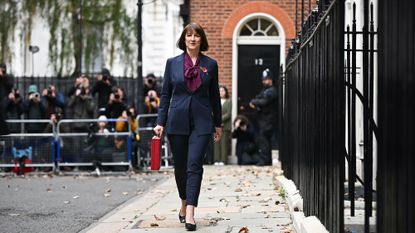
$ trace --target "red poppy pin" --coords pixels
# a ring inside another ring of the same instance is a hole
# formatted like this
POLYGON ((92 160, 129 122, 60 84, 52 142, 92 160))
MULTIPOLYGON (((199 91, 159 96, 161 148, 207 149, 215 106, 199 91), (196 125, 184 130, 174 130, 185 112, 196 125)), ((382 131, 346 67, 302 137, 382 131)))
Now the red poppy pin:
POLYGON ((205 67, 201 67, 202 72, 205 73, 207 72, 207 68, 205 67))

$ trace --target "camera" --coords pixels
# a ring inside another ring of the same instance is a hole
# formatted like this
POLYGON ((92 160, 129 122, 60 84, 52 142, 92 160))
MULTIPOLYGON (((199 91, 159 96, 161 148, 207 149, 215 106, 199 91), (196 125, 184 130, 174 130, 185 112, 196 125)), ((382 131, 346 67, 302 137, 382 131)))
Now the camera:
POLYGON ((242 127, 246 125, 246 122, 241 120, 239 124, 240 127, 242 127))
POLYGON ((156 101, 155 97, 151 96, 149 98, 150 103, 151 102, 152 102, 156 101))
POLYGON ((52 88, 50 87, 48 87, 47 91, 47 95, 48 97, 52 97, 52 88))
POLYGON ((114 98, 116 99, 120 99, 120 95, 118 93, 114 93, 114 98))
POLYGON ((85 87, 81 87, 80 91, 81 89, 80 95, 85 96, 87 93, 87 91, 85 87))
POLYGON ((107 81, 108 80, 108 76, 107 75, 103 75, 102 78, 103 81, 107 81))

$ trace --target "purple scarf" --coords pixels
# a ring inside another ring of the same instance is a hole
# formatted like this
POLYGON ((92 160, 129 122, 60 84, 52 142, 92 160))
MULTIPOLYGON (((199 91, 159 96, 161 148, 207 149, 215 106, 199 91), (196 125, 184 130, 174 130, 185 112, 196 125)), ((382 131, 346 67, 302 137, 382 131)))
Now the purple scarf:
POLYGON ((200 54, 198 57, 194 66, 192 60, 189 55, 185 52, 184 61, 184 80, 189 91, 193 92, 199 88, 201 84, 201 80, 199 68, 200 58, 200 54))

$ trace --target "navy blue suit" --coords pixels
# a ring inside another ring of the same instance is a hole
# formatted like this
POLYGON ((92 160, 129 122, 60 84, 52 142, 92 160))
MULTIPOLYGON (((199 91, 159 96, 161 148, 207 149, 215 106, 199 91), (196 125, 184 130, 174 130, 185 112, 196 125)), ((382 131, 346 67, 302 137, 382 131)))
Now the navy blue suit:
POLYGON ((157 124, 165 127, 165 131, 168 136, 174 160, 176 182, 178 187, 180 199, 186 200, 187 204, 197 206, 203 171, 203 162, 208 143, 212 140, 215 127, 221 127, 222 122, 221 117, 221 106, 218 81, 218 66, 216 61, 200 53, 199 71, 202 82, 199 88, 193 92, 189 91, 184 80, 184 54, 168 59, 166 65, 161 96, 160 106, 158 111, 157 124))

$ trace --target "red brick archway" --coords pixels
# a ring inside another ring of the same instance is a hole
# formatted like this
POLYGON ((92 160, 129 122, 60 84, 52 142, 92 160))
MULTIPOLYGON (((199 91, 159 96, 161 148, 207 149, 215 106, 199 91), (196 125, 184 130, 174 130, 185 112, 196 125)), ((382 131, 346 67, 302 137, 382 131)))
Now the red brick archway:
POLYGON ((243 5, 235 9, 230 16, 227 21, 226 21, 222 31, 222 38, 231 39, 236 26, 241 19, 248 15, 255 13, 265 13, 271 15, 279 21, 284 30, 286 39, 290 39, 295 38, 295 27, 294 23, 290 17, 288 16, 287 12, 282 9, 277 5, 266 2, 251 2, 243 5))

